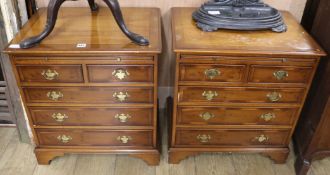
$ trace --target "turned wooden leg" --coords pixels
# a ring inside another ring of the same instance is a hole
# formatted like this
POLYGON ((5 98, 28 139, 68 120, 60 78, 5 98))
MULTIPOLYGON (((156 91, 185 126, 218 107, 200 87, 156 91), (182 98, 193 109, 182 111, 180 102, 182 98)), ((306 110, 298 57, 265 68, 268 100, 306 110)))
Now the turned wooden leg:
POLYGON ((139 154, 130 154, 129 156, 137 158, 144 160, 147 164, 151 166, 155 166, 159 165, 160 161, 160 154, 158 153, 143 153, 139 154))
POLYGON ((64 153, 63 152, 59 152, 45 151, 40 151, 36 150, 35 152, 38 163, 38 164, 43 165, 49 165, 51 160, 55 158, 55 157, 59 157, 64 156, 64 153))
POLYGON ((130 31, 128 29, 124 21, 118 0, 102 0, 105 2, 112 12, 115 19, 118 25, 122 31, 130 40, 139 45, 140 45, 144 46, 149 45, 149 41, 145 38, 144 37, 130 31))
POLYGON ((34 46, 38 44, 46 37, 51 33, 54 28, 56 22, 59 9, 62 4, 65 0, 52 0, 49 2, 47 14, 47 19, 46 24, 44 29, 39 35, 35 36, 32 37, 25 40, 20 43, 20 47, 23 48, 29 48, 34 46))
POLYGON ((297 157, 297 158, 295 162, 295 166, 294 164, 295 167, 296 175, 306 175, 308 172, 311 165, 311 161, 303 158, 304 157, 298 156, 297 157))
POLYGON ((92 12, 93 11, 98 11, 98 8, 99 10, 97 3, 96 5, 95 0, 88 0, 89 6, 92 12))
POLYGON ((288 150, 284 150, 282 151, 277 151, 262 153, 263 155, 267 156, 271 159, 277 164, 282 164, 286 163, 287 157, 288 159, 289 152, 288 150))
POLYGON ((168 162, 171 164, 178 164, 183 160, 190 156, 193 156, 198 154, 197 152, 193 152, 177 151, 169 151, 169 156, 168 160, 169 158, 168 162))

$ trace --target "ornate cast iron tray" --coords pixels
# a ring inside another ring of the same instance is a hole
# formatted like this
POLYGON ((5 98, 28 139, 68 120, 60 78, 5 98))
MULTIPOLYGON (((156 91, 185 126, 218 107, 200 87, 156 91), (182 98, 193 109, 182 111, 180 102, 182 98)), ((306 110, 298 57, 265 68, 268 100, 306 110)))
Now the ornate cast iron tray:
POLYGON ((211 0, 203 4, 198 10, 193 13, 193 18, 196 22, 198 27, 204 31, 214 31, 220 29, 249 30, 261 30, 270 29, 275 32, 285 32, 287 28, 279 11, 262 2, 262 0, 211 0))
MULTIPOLYGON (((47 19, 46 24, 44 29, 39 35, 35 36, 32 37, 25 40, 20 43, 20 48, 30 48, 38 44, 51 33, 55 26, 59 9, 60 9, 60 6, 67 0, 50 0, 49 5, 48 3, 47 19)), ((148 39, 144 38, 144 37, 130 31, 125 24, 120 7, 118 0, 103 0, 107 5, 110 9, 118 25, 124 34, 133 42, 139 45, 145 46, 150 44, 149 43, 148 39)), ((89 5, 92 12, 98 11, 98 6, 95 2, 95 0, 88 0, 89 5)), ((75 0, 70 0, 73 1, 77 1, 75 0)))

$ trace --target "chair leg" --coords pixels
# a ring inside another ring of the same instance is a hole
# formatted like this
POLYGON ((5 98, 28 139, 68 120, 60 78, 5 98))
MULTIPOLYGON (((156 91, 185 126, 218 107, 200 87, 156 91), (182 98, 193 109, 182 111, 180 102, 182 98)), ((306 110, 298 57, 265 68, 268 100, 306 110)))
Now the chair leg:
POLYGON ((149 45, 149 41, 145 38, 144 37, 130 31, 128 29, 124 22, 124 21, 118 0, 102 0, 105 2, 112 12, 117 23, 122 31, 130 40, 139 45, 140 45, 144 46, 149 45))
POLYGON ((46 24, 44 29, 39 35, 35 36, 32 37, 25 40, 20 43, 20 47, 23 48, 30 48, 38 44, 46 37, 51 33, 54 28, 56 22, 59 9, 62 4, 65 0, 52 0, 49 2, 47 14, 47 19, 46 24))

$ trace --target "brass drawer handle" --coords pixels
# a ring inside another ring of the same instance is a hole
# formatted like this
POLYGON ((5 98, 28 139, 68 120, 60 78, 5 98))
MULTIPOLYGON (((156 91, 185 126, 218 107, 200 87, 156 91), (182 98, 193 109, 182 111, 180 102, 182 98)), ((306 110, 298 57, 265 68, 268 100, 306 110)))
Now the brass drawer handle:
POLYGON ((204 73, 210 80, 211 78, 211 80, 217 76, 221 75, 221 71, 220 71, 217 69, 207 69, 207 71, 206 69, 204 73))
POLYGON ((204 97, 209 101, 213 100, 215 96, 216 98, 218 96, 218 93, 215 91, 204 91, 202 95, 204 97))
POLYGON ((63 143, 67 143, 71 141, 72 139, 72 137, 70 136, 64 135, 60 135, 56 138, 63 143))
POLYGON ((114 94, 113 92, 113 97, 117 100, 121 102, 125 101, 131 96, 126 92, 115 92, 114 94))
POLYGON ((200 114, 200 118, 201 118, 206 121, 207 121, 215 117, 215 115, 209 112, 205 112, 200 114))
POLYGON ((282 80, 287 77, 289 76, 288 72, 283 70, 278 70, 280 71, 277 71, 273 73, 274 77, 278 80, 282 80))
POLYGON ((115 117, 117 119, 122 123, 126 123, 128 120, 129 118, 130 120, 131 116, 127 114, 116 114, 115 117))
POLYGON ((263 114, 259 117, 262 119, 267 122, 272 120, 276 118, 276 115, 273 113, 266 113, 264 114, 263 114))
POLYGON ((60 122, 64 122, 64 120, 70 118, 65 114, 57 113, 53 113, 52 116, 53 119, 55 119, 55 121, 60 122))
POLYGON ((117 79, 122 80, 129 76, 130 74, 127 70, 120 68, 115 70, 112 72, 112 75, 116 77, 117 79))
POLYGON ((48 70, 43 70, 41 74, 44 78, 48 80, 52 80, 56 79, 59 75, 59 74, 56 70, 46 69, 48 70))
POLYGON ((51 91, 47 93, 47 97, 51 100, 56 101, 60 100, 59 99, 64 97, 63 93, 59 91, 60 92, 53 91, 51 91))
POLYGON ((260 143, 264 143, 268 141, 269 139, 266 135, 262 134, 261 135, 254 138, 254 140, 258 141, 260 143))
POLYGON ((281 100, 282 96, 280 93, 276 92, 272 92, 267 94, 267 98, 272 102, 277 102, 281 100))
POLYGON ((211 138, 211 136, 209 135, 204 134, 200 134, 196 137, 197 139, 198 140, 202 143, 206 143, 210 142, 211 138))
POLYGON ((127 143, 132 140, 132 137, 130 136, 119 136, 118 135, 117 140, 124 144, 128 144, 127 143))

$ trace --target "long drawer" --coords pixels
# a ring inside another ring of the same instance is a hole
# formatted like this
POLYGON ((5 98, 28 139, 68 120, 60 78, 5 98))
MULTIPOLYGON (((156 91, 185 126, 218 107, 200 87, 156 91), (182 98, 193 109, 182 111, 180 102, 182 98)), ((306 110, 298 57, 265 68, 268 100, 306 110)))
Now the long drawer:
POLYGON ((29 107, 28 109, 33 121, 34 125, 51 126, 153 126, 153 108, 120 108, 98 107, 91 108, 71 107, 29 107))
POLYGON ((152 103, 154 98, 153 93, 153 88, 145 87, 83 87, 24 87, 23 89, 26 99, 27 103, 44 103, 42 102, 49 103, 91 103, 95 104, 124 103, 152 103))
POLYGON ((39 140, 40 146, 136 146, 134 147, 143 146, 152 146, 152 138, 153 133, 152 130, 82 130, 76 129, 72 130, 64 129, 59 130, 57 129, 36 129, 37 136, 39 140))
POLYGON ((18 65, 17 68, 19 78, 21 82, 26 82, 47 83, 84 83, 82 67, 81 65, 18 65))
POLYGON ((270 108, 265 107, 261 108, 245 107, 195 107, 178 107, 177 124, 180 125, 288 125, 292 125, 295 119, 299 108, 270 108))
POLYGON ((304 95, 305 89, 301 88, 264 88, 226 87, 200 87, 180 86, 179 89, 179 104, 187 103, 192 104, 201 103, 205 103, 209 104, 222 102, 235 103, 301 103, 303 99, 304 95))
POLYGON ((276 146, 281 146, 286 145, 289 135, 289 130, 177 130, 176 135, 175 146, 187 146, 191 147, 195 146, 200 147, 207 146, 205 147, 216 146, 242 146, 246 147, 250 146, 253 147, 276 146))

